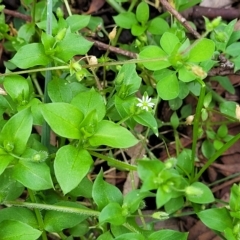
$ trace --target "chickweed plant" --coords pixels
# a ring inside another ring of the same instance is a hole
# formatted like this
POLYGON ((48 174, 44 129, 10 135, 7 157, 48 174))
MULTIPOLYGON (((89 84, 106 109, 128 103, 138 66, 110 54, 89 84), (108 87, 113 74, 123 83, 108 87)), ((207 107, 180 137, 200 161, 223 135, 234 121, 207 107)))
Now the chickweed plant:
MULTIPOLYGON (((94 16, 73 14, 68 2, 57 0, 22 0, 19 10, 29 21, 14 18, 12 23, 6 21, 4 5, 0 5, 0 37, 4 51, 8 53, 9 60, 4 62, 5 71, 1 73, 0 112, 0 239, 12 240, 16 239, 33 240, 37 239, 128 240, 187 239, 188 233, 175 231, 170 229, 154 229, 154 224, 146 223, 144 213, 145 199, 150 197, 155 200, 156 207, 152 215, 152 223, 170 218, 193 214, 223 239, 235 240, 240 238, 240 186, 234 184, 231 189, 230 200, 219 207, 210 187, 201 181, 202 175, 219 156, 240 139, 240 133, 233 137, 228 132, 228 124, 240 121, 240 111, 237 103, 225 100, 212 89, 212 81, 218 81, 228 92, 233 93, 234 89, 227 77, 220 76, 208 77, 209 72, 220 68, 235 71, 240 69, 239 47, 240 31, 234 31, 235 20, 228 23, 218 18, 211 21, 205 17, 205 32, 196 34, 193 24, 189 24, 187 29, 171 12, 150 19, 150 8, 159 7, 159 2, 141 1, 136 0, 130 1, 112 0, 105 1, 117 12, 113 17, 114 25, 108 33, 102 19, 94 16), (163 126, 167 126, 172 130, 176 147, 176 154, 163 161, 150 150, 149 140, 153 136, 163 143, 167 141, 160 132, 163 126), (128 174, 131 184, 126 194, 117 186, 106 181, 106 173, 108 169, 128 174), (188 148, 184 148, 179 140, 179 129, 187 126, 192 129, 192 145, 188 148), (163 122, 158 116, 159 107, 162 102, 167 103, 172 112, 169 122, 163 122), (128 45, 120 43, 119 37, 123 30, 130 32, 133 37, 128 45), (91 53, 93 45, 106 50, 102 55, 96 56, 91 53), (225 118, 223 123, 213 123, 213 114, 218 114, 225 118), (140 149, 133 160, 125 152, 129 149, 140 149), (108 39, 106 44, 93 40, 91 36, 102 36, 108 39), (206 158, 206 162, 199 167, 196 163, 199 159, 199 151, 206 158), (186 105, 185 99, 190 96, 197 101, 186 105), (203 140, 199 150, 197 143, 203 136, 203 140), (134 176, 138 176, 141 184, 137 184, 134 176), (136 218, 142 219, 137 224, 136 218), (108 79, 109 73, 114 77, 108 79)), ((201 1, 174 0, 170 5, 173 10, 186 9, 201 1)))

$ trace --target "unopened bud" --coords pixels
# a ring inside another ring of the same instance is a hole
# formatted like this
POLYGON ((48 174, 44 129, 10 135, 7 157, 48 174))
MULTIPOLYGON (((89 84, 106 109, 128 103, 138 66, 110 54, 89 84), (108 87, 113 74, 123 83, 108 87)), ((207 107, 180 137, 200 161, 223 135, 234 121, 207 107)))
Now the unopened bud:
POLYGON ((115 39, 116 33, 116 27, 117 29, 116 25, 108 35, 109 40, 112 41, 115 39))
POLYGON ((166 169, 170 169, 176 166, 177 160, 176 158, 169 158, 164 164, 166 168, 166 169))
POLYGON ((81 64, 80 66, 79 62, 73 62, 72 64, 71 62, 71 67, 76 71, 81 71, 82 69, 81 64))
POLYGON ((187 117, 185 123, 187 125, 192 125, 192 123, 194 119, 194 115, 191 115, 187 117))
POLYGON ((12 143, 14 142, 4 141, 4 150, 6 150, 8 152, 12 152, 14 149, 14 143, 12 143))
POLYGON ((64 28, 60 30, 57 34, 55 38, 57 41, 60 41, 65 37, 67 29, 65 28, 64 28))
POLYGON ((44 162, 48 157, 48 153, 45 151, 40 151, 38 152, 37 152, 32 156, 31 161, 34 162, 44 162))
POLYGON ((91 56, 89 60, 89 65, 94 65, 98 64, 98 60, 95 56, 91 56))
POLYGON ((236 110, 235 111, 236 117, 240 122, 240 106, 238 105, 236 105, 236 110))
POLYGON ((218 17, 214 19, 213 18, 212 24, 213 28, 215 28, 219 26, 222 20, 221 16, 218 17))
POLYGON ((161 211, 157 212, 156 212, 152 214, 152 218, 163 220, 169 219, 169 214, 165 212, 161 211))
POLYGON ((64 16, 64 14, 61 8, 59 6, 56 11, 56 14, 58 18, 63 18, 64 16))
POLYGON ((199 66, 195 65, 191 67, 191 70, 194 74, 202 79, 204 79, 207 75, 207 73, 199 66))

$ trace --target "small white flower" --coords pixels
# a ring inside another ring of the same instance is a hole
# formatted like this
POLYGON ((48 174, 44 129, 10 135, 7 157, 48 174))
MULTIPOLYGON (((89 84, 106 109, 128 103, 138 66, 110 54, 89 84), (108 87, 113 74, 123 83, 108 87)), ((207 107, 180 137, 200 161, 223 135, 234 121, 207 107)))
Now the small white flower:
POLYGON ((142 99, 137 98, 137 100, 140 102, 136 105, 139 107, 144 110, 148 111, 149 109, 153 108, 155 104, 152 102, 151 103, 151 98, 149 98, 147 94, 144 94, 142 98, 142 99))

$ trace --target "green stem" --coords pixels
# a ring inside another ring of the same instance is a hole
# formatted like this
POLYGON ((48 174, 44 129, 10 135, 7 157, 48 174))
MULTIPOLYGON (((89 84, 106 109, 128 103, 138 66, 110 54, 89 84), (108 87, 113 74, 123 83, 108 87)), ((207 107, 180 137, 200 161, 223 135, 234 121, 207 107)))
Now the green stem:
POLYGON ((220 156, 235 143, 240 139, 240 133, 235 136, 229 141, 225 143, 223 147, 221 148, 211 157, 210 158, 207 162, 200 170, 196 175, 194 179, 193 178, 193 182, 197 181, 206 169, 220 156))
POLYGON ((208 184, 208 187, 211 187, 219 184, 228 180, 233 179, 240 176, 240 175, 239 171, 238 173, 232 174, 224 178, 222 178, 213 182, 210 184, 208 184))
MULTIPOLYGON (((112 43, 112 46, 116 46, 117 43, 120 35, 122 31, 122 28, 119 28, 117 31, 117 33, 112 43)), ((132 0, 128 10, 128 12, 131 12, 135 6, 138 1, 139 0, 132 0)), ((124 12, 126 12, 125 9, 124 12)))
POLYGON ((67 0, 64 0, 64 3, 67 10, 69 16, 73 15, 72 14, 71 9, 67 0))
POLYGON ((71 207, 63 206, 52 205, 36 203, 25 202, 15 201, 4 201, 3 204, 5 205, 9 205, 23 207, 38 209, 45 210, 57 211, 64 212, 72 213, 77 214, 90 216, 94 216, 98 217, 100 213, 100 212, 88 209, 84 209, 71 207))
POLYGON ((193 167, 192 174, 192 178, 194 175, 194 166, 196 151, 197 142, 199 133, 199 124, 201 116, 201 112, 205 95, 206 86, 204 82, 200 79, 198 79, 198 81, 201 85, 201 90, 200 95, 199 97, 197 106, 196 111, 194 118, 193 133, 192 151, 192 163, 193 167))
POLYGON ((62 232, 58 232, 58 234, 61 238, 62 240, 67 239, 67 236, 62 232))
MULTIPOLYGON (((41 143, 49 149, 50 143, 50 128, 46 121, 43 122, 42 128, 41 143)), ((46 33, 50 35, 52 35, 52 0, 48 0, 47 3, 47 22, 46 33)), ((47 88, 52 76, 51 71, 47 70, 45 75, 44 92, 44 103, 49 103, 50 101, 50 99, 48 95, 48 91, 47 88)), ((51 67, 51 63, 47 66, 50 67, 51 67)))
POLYGON ((122 13, 127 11, 115 1, 117 0, 106 0, 107 3, 115 10, 119 13, 122 13))
POLYGON ((89 152, 91 155, 102 159, 113 165, 114 167, 127 170, 127 171, 131 171, 131 170, 135 171, 137 170, 137 166, 128 164, 126 163, 115 159, 99 153, 89 150, 89 152))
POLYGON ((31 20, 33 24, 34 26, 35 24, 35 18, 36 8, 35 10, 36 4, 36 0, 34 0, 32 4, 32 12, 31 17, 32 19, 31 20))
MULTIPOLYGON (((41 213, 39 209, 34 209, 34 210, 36 217, 37 220, 39 225, 39 228, 42 232, 42 238, 43 240, 47 240, 48 239, 47 236, 46 231, 44 229, 44 224, 41 213)), ((36 198, 34 192, 32 190, 28 189, 28 191, 30 198, 33 203, 36 203, 36 198)))
POLYGON ((27 70, 12 72, 1 74, 0 75, 0 76, 4 76, 19 75, 30 73, 34 73, 53 70, 64 70, 69 69, 69 66, 54 66, 56 67, 51 67, 39 68, 35 69, 27 70))
POLYGON ((31 79, 32 77, 32 81, 34 85, 39 96, 39 98, 40 96, 43 102, 43 93, 38 81, 36 77, 36 74, 32 74, 31 79))
POLYGON ((119 125, 123 123, 132 117, 132 115, 131 115, 129 116, 128 116, 122 119, 118 122, 116 123, 119 125))
MULTIPOLYGON (((86 64, 81 66, 83 68, 88 68, 108 66, 113 66, 126 64, 133 63, 140 63, 153 62, 160 61, 160 60, 164 61, 168 58, 164 57, 160 57, 161 58, 138 59, 134 59, 122 61, 108 62, 91 65, 86 64)), ((19 75, 23 74, 30 73, 40 72, 48 70, 65 70, 71 68, 68 66, 57 66, 55 67, 50 67, 34 69, 8 73, 0 74, 0 78, 2 76, 19 75)))

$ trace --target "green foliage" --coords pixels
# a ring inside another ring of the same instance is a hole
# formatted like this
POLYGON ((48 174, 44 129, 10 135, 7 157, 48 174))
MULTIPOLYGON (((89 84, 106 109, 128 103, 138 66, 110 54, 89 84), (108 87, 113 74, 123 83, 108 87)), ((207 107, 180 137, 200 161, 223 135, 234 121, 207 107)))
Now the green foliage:
POLYGON ((90 154, 84 149, 78 149, 73 146, 69 145, 67 145, 62 147, 57 151, 55 160, 54 165, 54 169, 56 176, 58 182, 64 194, 68 193, 69 192, 75 188, 87 174, 93 162, 90 154), (68 174, 65 173, 67 172, 68 174))
MULTIPOLYGON (((225 151, 240 139, 240 134, 233 136, 229 134, 229 123, 239 122, 240 116, 239 107, 236 102, 224 100, 212 87, 211 82, 216 81, 229 93, 234 94, 235 90, 228 77, 215 76, 210 79, 206 78, 210 70, 216 66, 221 68, 226 64, 235 71, 240 70, 240 63, 238 54, 240 33, 234 30, 236 19, 227 24, 219 18, 213 20, 205 19, 206 32, 196 40, 172 17, 171 21, 165 18, 167 14, 152 16, 152 7, 148 1, 132 1, 127 12, 124 7, 128 5, 128 1, 120 0, 111 3, 118 13, 113 18, 117 27, 112 40, 106 48, 106 53, 98 57, 92 55, 91 46, 100 44, 89 40, 89 35, 102 37, 107 34, 102 18, 85 15, 69 14, 66 18, 62 10, 63 2, 57 0, 51 1, 53 9, 43 1, 23 0, 19 12, 31 14, 32 20, 26 23, 13 20, 12 26, 5 22, 4 11, 0 16, 0 36, 5 52, 12 56, 10 60, 4 62, 5 70, 0 79, 0 202, 2 206, 0 212, 0 239, 48 239, 48 234, 55 234, 60 239, 83 239, 114 240, 137 239, 141 240, 176 239, 187 240, 188 233, 164 229, 156 231, 153 225, 157 221, 180 216, 190 209, 207 226, 224 238, 234 240, 240 238, 240 188, 236 184, 232 186, 229 203, 224 207, 216 208, 216 200, 207 182, 201 182, 203 172, 225 151), (164 160, 155 155, 155 138, 158 143, 164 142, 166 148, 174 141, 175 154, 172 158, 167 150, 168 158, 164 160), (153 198, 158 209, 151 215, 152 221, 148 224, 142 211, 148 198, 153 198), (120 172, 126 172, 131 180, 131 186, 126 194, 121 193, 123 183, 116 180, 120 172), (126 45, 122 44, 118 38, 123 29, 128 29, 134 39, 126 45), (180 139, 186 134, 185 127, 192 128, 191 147, 184 147, 180 139), (116 184, 111 184, 107 178, 114 168, 116 184), (214 122, 216 112, 224 117, 224 122, 214 122), (168 108, 169 114, 162 119, 162 107, 168 108), (141 179, 139 187, 135 180, 135 174, 141 179), (140 216, 142 223, 138 225, 136 216, 140 216), (136 59, 126 60, 126 56, 134 56, 136 59), (204 157, 205 164, 196 164, 204 157)), ((185 9, 201 1, 174 0, 176 10, 185 9)), ((65 1, 67 11, 71 10, 65 1)))

